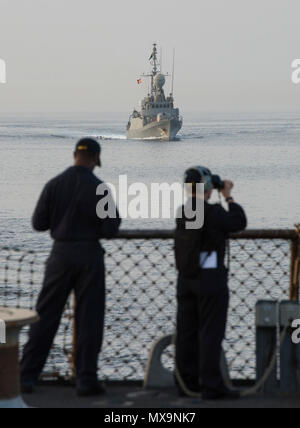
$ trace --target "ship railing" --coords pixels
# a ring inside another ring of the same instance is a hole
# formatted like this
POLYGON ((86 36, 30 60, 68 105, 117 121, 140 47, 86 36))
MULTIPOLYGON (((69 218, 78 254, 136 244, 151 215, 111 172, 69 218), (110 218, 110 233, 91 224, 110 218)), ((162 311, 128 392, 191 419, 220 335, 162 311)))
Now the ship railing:
MULTIPOLYGON (((175 330, 176 314, 176 273, 174 257, 174 235, 171 230, 121 231, 116 239, 103 242, 106 251, 107 291, 105 340, 99 363, 99 376, 104 379, 121 381, 128 380, 139 380, 143 378, 149 351, 154 341, 166 334, 170 334, 175 330)), ((231 302, 225 348, 232 378, 246 380, 255 379, 255 306, 257 301, 262 299, 280 300, 289 299, 299 301, 299 286, 296 274, 300 255, 300 243, 299 234, 294 230, 249 230, 230 237, 230 272, 229 283, 231 294, 231 302)), ((49 251, 34 251, 24 248, 3 247, 0 251, 0 301, 2 306, 33 309, 43 280, 44 266, 49 251)), ((74 328, 74 304, 72 296, 66 307, 57 337, 51 351, 43 376, 54 378, 72 378, 74 371, 74 351, 76 344, 74 328)), ((163 355, 163 364, 169 368, 173 368, 174 350, 171 346, 163 355)), ((23 346, 27 338, 27 330, 22 333, 21 342, 23 346)))

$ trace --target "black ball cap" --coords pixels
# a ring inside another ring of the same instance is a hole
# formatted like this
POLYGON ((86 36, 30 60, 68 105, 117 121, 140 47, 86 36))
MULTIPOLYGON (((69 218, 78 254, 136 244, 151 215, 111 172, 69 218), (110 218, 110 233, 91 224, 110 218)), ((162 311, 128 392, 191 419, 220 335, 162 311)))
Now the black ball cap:
POLYGON ((203 178, 199 172, 194 168, 190 168, 192 169, 188 169, 185 173, 184 182, 187 183, 203 183, 203 178))
POLYGON ((101 147, 99 143, 95 140, 91 138, 84 138, 79 141, 76 145, 75 152, 77 153, 84 152, 88 153, 97 154, 99 155, 97 165, 101 167, 100 153, 101 155, 101 147))

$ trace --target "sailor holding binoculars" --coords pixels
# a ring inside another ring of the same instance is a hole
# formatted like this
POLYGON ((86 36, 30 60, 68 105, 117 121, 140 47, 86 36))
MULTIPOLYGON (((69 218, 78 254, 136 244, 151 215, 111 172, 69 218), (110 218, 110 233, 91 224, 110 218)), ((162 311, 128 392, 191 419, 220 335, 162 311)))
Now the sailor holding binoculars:
POLYGON ((247 222, 245 213, 241 206, 235 203, 231 195, 233 184, 230 180, 223 181, 217 176, 213 176, 208 168, 196 167, 188 170, 185 175, 185 182, 192 184, 192 200, 202 196, 197 193, 197 184, 203 183, 205 188, 204 192, 204 210, 205 218, 203 228, 196 230, 189 230, 186 226, 187 219, 183 213, 177 220, 177 225, 175 245, 177 266, 179 273, 177 296, 178 304, 176 350, 176 371, 179 391, 181 395, 188 395, 189 392, 202 394, 202 399, 234 399, 239 397, 238 393, 229 390, 225 385, 221 372, 221 363, 222 343, 225 337, 229 300, 228 277, 228 269, 225 265, 226 252, 229 233, 240 231, 246 228, 247 222), (220 190, 228 205, 228 212, 219 204, 208 204, 214 189, 220 190))

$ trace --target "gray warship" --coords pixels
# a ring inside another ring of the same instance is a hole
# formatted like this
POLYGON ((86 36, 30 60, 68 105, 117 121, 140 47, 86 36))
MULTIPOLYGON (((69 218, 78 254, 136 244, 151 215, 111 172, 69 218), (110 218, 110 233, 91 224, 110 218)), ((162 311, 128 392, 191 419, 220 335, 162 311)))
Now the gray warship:
MULTIPOLYGON (((183 120, 180 116, 179 109, 174 107, 174 99, 173 95, 174 81, 174 67, 173 65, 172 86, 172 93, 166 98, 164 88, 168 74, 163 74, 161 70, 161 65, 158 64, 157 45, 154 44, 152 53, 150 60, 153 67, 151 75, 142 75, 151 78, 151 92, 139 104, 139 111, 135 110, 129 119, 127 127, 127 139, 154 139, 171 141, 175 139, 183 124, 183 120)), ((143 82, 139 78, 138 83, 143 82)))

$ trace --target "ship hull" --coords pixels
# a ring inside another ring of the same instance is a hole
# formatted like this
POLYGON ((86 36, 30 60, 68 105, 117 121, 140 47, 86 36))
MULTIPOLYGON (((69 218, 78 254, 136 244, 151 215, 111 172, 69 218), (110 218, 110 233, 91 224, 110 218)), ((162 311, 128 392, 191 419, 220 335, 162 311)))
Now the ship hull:
POLYGON ((176 119, 163 120, 159 122, 154 122, 145 126, 138 128, 134 128, 136 129, 130 128, 127 132, 127 139, 156 139, 160 140, 171 141, 175 140, 178 133, 182 127, 182 122, 176 119))

